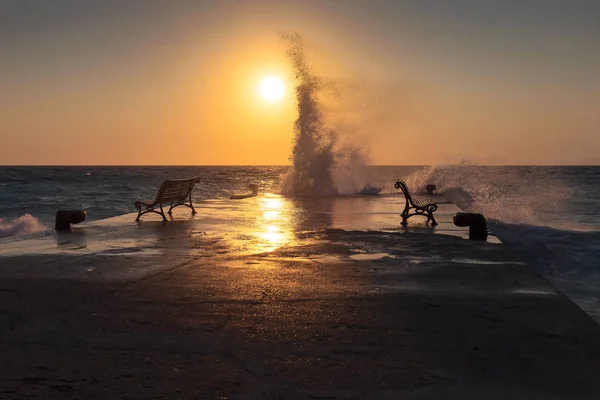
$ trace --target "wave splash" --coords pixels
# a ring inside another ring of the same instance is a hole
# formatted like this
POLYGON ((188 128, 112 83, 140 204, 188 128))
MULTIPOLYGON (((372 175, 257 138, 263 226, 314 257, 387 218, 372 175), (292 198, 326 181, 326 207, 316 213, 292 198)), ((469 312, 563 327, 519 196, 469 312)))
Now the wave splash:
POLYGON ((24 235, 42 231, 48 228, 43 224, 36 218, 29 214, 25 214, 18 218, 11 220, 7 220, 0 218, 0 238, 3 238, 13 236, 24 235))
POLYGON ((526 224, 509 224, 496 221, 490 221, 490 228, 503 242, 511 252, 518 254, 521 259, 551 282, 583 309, 591 317, 600 323, 600 271, 597 267, 600 254, 600 231, 591 231, 562 229, 526 224))
POLYGON ((600 322, 600 271, 597 266, 600 255, 600 231, 593 227, 588 227, 574 221, 567 205, 576 197, 574 191, 549 169, 542 167, 521 168, 501 167, 484 167, 463 162, 456 165, 441 165, 429 167, 415 173, 406 179, 410 187, 417 190, 429 183, 434 183, 445 197, 465 210, 485 214, 489 227, 508 249, 554 284, 597 321, 600 322))
POLYGON ((334 129, 330 120, 325 117, 325 112, 320 97, 325 89, 332 87, 332 83, 324 80, 313 73, 307 58, 302 39, 299 34, 281 34, 287 45, 287 53, 297 84, 295 89, 298 112, 298 116, 294 126, 295 133, 293 149, 291 155, 292 167, 282 180, 282 194, 317 196, 327 196, 340 194, 357 193, 366 183, 366 167, 368 159, 366 151, 342 139, 339 132, 334 129))
POLYGON ((553 226, 556 222, 554 216, 564 210, 566 203, 572 196, 572 191, 547 169, 543 167, 533 167, 525 169, 510 167, 486 167, 463 161, 457 164, 435 165, 416 172, 406 179, 408 185, 412 188, 424 188, 426 184, 432 183, 436 185, 440 193, 466 211, 482 213, 489 219, 495 219, 507 223, 546 225, 553 226))

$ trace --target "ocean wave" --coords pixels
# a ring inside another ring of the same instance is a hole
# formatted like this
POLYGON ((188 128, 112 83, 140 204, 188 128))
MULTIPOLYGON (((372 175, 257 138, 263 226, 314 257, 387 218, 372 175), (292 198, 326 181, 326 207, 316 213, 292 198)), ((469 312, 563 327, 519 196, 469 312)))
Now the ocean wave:
POLYGON ((429 167, 416 171, 408 177, 407 182, 413 190, 420 191, 428 184, 434 184, 444 196, 465 211, 481 213, 487 218, 489 229, 502 241, 509 251, 536 271, 569 297, 591 316, 600 322, 600 271, 597 266, 600 255, 600 234, 595 206, 598 194, 596 181, 583 183, 581 179, 573 180, 576 175, 572 172, 569 179, 552 167, 484 167, 463 162, 455 165, 441 165, 429 167))
POLYGON ((531 267, 551 282, 596 320, 600 322, 600 271, 597 266, 600 258, 600 231, 575 226, 569 229, 527 224, 508 224, 493 220, 489 222, 489 227, 505 245, 531 267))
POLYGON ((45 230, 48 228, 36 218, 29 213, 15 219, 10 220, 0 219, 0 238, 23 235, 29 234, 45 230))

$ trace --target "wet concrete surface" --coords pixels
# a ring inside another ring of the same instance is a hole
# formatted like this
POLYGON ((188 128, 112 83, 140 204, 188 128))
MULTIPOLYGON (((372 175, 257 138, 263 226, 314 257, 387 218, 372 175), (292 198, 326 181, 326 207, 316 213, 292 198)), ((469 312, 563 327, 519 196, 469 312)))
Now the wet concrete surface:
MULTIPOLYGON (((192 257, 212 257, 217 253, 224 254, 249 255, 276 250, 284 245, 288 247, 307 242, 305 237, 315 231, 332 230, 419 233, 448 235, 468 238, 468 228, 455 227, 451 216, 460 209, 440 196, 433 196, 440 206, 435 215, 440 225, 433 227, 424 223, 426 219, 420 216, 409 219, 409 226, 401 227, 399 215, 404 205, 404 199, 396 195, 380 196, 352 196, 324 198, 289 198, 275 194, 262 194, 256 197, 242 200, 211 200, 195 204, 198 213, 194 215, 186 208, 176 208, 166 224, 157 214, 146 214, 140 223, 134 223, 137 213, 132 213, 73 226, 70 232, 57 233, 52 230, 36 233, 24 239, 20 237, 0 239, 0 256, 46 255, 133 255, 141 253, 145 255, 180 255, 192 257)), ((487 241, 498 243, 492 234, 487 241)))
POLYGON ((199 203, 196 217, 179 210, 167 224, 150 218, 137 225, 132 214, 82 225, 63 235, 50 232, 0 242, 0 399, 506 399, 600 399, 600 327, 580 309, 491 237, 488 243, 465 240, 467 229, 453 227, 451 218, 457 207, 442 200, 436 216, 440 225, 434 229, 413 218, 406 229, 399 226, 399 198, 286 199, 280 196, 268 195, 236 202, 199 203))
POLYGON ((333 230, 309 233, 305 242, 253 255, 217 254, 210 258, 170 254, 147 256, 132 255, 26 256, 3 258, 0 276, 0 350, 3 362, 0 367, 0 399, 209 399, 441 399, 592 399, 600 397, 600 329, 587 315, 544 280, 504 251, 502 244, 476 243, 455 237, 414 233, 382 233, 333 230), (356 260, 351 255, 383 252, 389 255, 381 258, 356 260))

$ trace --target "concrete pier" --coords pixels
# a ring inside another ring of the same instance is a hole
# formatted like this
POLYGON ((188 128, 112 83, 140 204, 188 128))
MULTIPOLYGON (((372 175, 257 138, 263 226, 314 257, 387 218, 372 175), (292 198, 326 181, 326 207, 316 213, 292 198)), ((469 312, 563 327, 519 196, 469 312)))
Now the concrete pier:
POLYGON ((135 224, 126 217, 75 228, 68 236, 46 235, 0 245, 0 338, 0 399, 197 399, 202 398, 245 399, 600 399, 600 330, 597 324, 559 291, 493 241, 481 243, 463 239, 467 231, 457 231, 451 222, 452 204, 440 207, 439 228, 431 229, 411 219, 407 230, 399 228, 396 203, 390 203, 389 215, 378 209, 366 217, 355 211, 352 219, 329 215, 326 229, 312 229, 324 221, 305 221, 292 226, 290 236, 280 228, 257 231, 255 227, 234 223, 235 218, 266 218, 264 213, 243 216, 215 205, 201 205, 196 219, 177 214, 171 224, 135 224), (366 222, 388 224, 375 232, 350 225, 366 222), (238 230, 218 228, 224 212, 238 230), (37 247, 26 255, 16 255, 16 249, 37 247))

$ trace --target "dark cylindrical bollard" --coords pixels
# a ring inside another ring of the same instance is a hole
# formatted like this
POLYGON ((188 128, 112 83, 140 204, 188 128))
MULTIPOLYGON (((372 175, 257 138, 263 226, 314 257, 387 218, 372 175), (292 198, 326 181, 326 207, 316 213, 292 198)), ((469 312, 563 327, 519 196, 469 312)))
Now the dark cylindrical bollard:
POLYGON ((485 217, 481 214, 473 213, 461 213, 463 212, 454 214, 453 219, 455 225, 461 227, 469 227, 469 240, 487 240, 487 229, 485 217))
POLYGON ((55 230, 70 230, 70 225, 79 223, 84 221, 87 215, 85 210, 60 210, 56 212, 55 226, 55 230))
POLYGON ((249 184, 249 188, 252 192, 253 195, 257 195, 258 193, 258 185, 256 184, 249 184))
POLYGON ((427 186, 426 184, 426 193, 430 195, 433 195, 435 190, 436 190, 436 185, 432 184, 428 184, 427 186))

